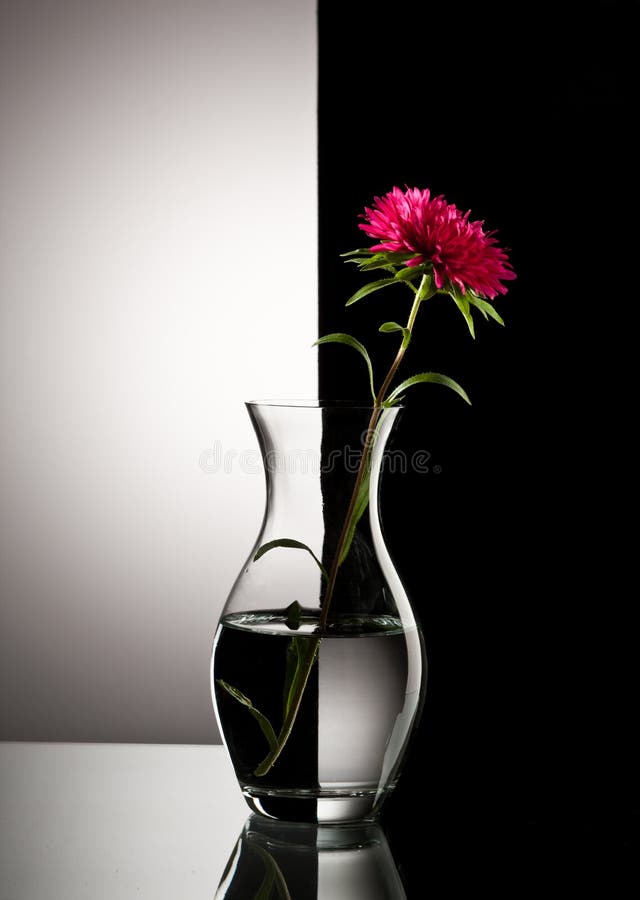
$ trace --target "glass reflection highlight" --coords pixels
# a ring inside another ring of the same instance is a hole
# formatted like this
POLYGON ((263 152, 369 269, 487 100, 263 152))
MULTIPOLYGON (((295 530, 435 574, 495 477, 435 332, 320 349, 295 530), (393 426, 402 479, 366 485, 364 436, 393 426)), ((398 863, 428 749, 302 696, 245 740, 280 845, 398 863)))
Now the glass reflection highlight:
POLYGON ((408 900, 382 828, 376 823, 336 826, 278 822, 258 816, 249 816, 232 852, 215 895, 215 900, 408 900))

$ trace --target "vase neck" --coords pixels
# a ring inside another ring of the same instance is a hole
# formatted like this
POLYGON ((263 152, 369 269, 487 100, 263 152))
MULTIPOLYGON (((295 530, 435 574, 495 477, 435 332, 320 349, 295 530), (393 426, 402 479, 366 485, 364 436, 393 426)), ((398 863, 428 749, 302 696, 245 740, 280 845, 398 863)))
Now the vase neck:
POLYGON ((389 615, 409 620, 413 617, 405 593, 385 543, 379 515, 379 483, 382 461, 399 409, 375 410, 373 451, 364 453, 365 464, 360 471, 364 439, 372 420, 373 408, 314 405, 301 406, 253 402, 246 405, 258 438, 266 475, 267 499, 263 521, 253 547, 226 605, 227 613, 288 608, 295 602, 311 615, 322 610, 326 596, 330 599, 324 608, 335 621, 347 615, 389 615))
MULTIPOLYGON (((339 522, 327 522, 327 516, 337 520, 346 512, 361 462, 365 438, 374 411, 366 407, 334 406, 290 406, 252 403, 247 406, 260 446, 267 487, 267 518, 277 520, 279 527, 285 527, 288 521, 297 527, 306 519, 319 517, 315 527, 330 524, 335 528, 339 522)), ((398 411, 394 409, 384 411, 386 420, 376 439, 375 456, 379 458, 383 454, 398 411)), ((377 490, 371 492, 372 511, 377 515, 377 490)))

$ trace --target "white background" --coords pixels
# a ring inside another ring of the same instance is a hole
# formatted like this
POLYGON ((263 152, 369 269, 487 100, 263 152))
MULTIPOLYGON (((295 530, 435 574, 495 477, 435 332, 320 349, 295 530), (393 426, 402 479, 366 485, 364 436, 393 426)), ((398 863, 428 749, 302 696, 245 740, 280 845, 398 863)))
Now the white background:
POLYGON ((258 531, 265 499, 255 454, 256 442, 242 402, 257 396, 316 396, 316 170, 316 70, 315 5, 307 0, 33 1, 0 6, 0 739, 203 743, 218 740, 207 681, 211 644, 221 605, 258 531), (250 450, 248 468, 234 453, 250 450))

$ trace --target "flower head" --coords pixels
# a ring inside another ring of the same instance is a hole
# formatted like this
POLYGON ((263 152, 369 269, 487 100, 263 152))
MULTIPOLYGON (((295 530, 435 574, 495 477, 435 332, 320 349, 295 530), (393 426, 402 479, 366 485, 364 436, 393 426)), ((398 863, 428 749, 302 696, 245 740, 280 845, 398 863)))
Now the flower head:
POLYGON ((429 189, 408 188, 404 191, 396 186, 383 197, 375 197, 372 208, 366 207, 362 217, 366 221, 357 226, 370 237, 379 240, 370 250, 395 252, 410 256, 402 261, 409 267, 431 262, 436 287, 441 290, 449 284, 460 289, 463 294, 469 289, 480 296, 492 299, 508 290, 501 282, 516 278, 505 251, 499 247, 493 233, 484 231, 483 222, 470 220, 470 212, 462 213, 455 205, 447 203, 443 196, 432 197, 429 189))

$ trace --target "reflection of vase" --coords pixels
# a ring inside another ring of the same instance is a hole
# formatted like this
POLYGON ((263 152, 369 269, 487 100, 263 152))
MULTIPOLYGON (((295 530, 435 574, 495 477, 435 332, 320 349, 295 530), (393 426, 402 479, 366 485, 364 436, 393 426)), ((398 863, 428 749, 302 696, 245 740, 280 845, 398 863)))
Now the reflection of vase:
POLYGON ((215 900, 249 900, 260 897, 266 900, 289 897, 299 900, 406 900, 406 895, 383 831, 378 824, 331 826, 276 822, 254 815, 248 819, 232 853, 215 896, 215 900))
POLYGON ((395 784, 408 742, 421 709, 427 673, 422 633, 386 547, 379 518, 379 485, 386 444, 399 410, 395 408, 374 413, 370 408, 336 404, 263 402, 246 404, 258 437, 266 475, 267 503, 261 531, 222 611, 212 657, 212 686, 218 723, 245 798, 253 811, 282 820, 329 823, 372 819, 395 784), (362 489, 357 506, 361 514, 339 567, 330 604, 324 602, 359 465, 363 463, 362 489), (362 460, 363 437, 373 421, 375 432, 372 451, 362 460))

